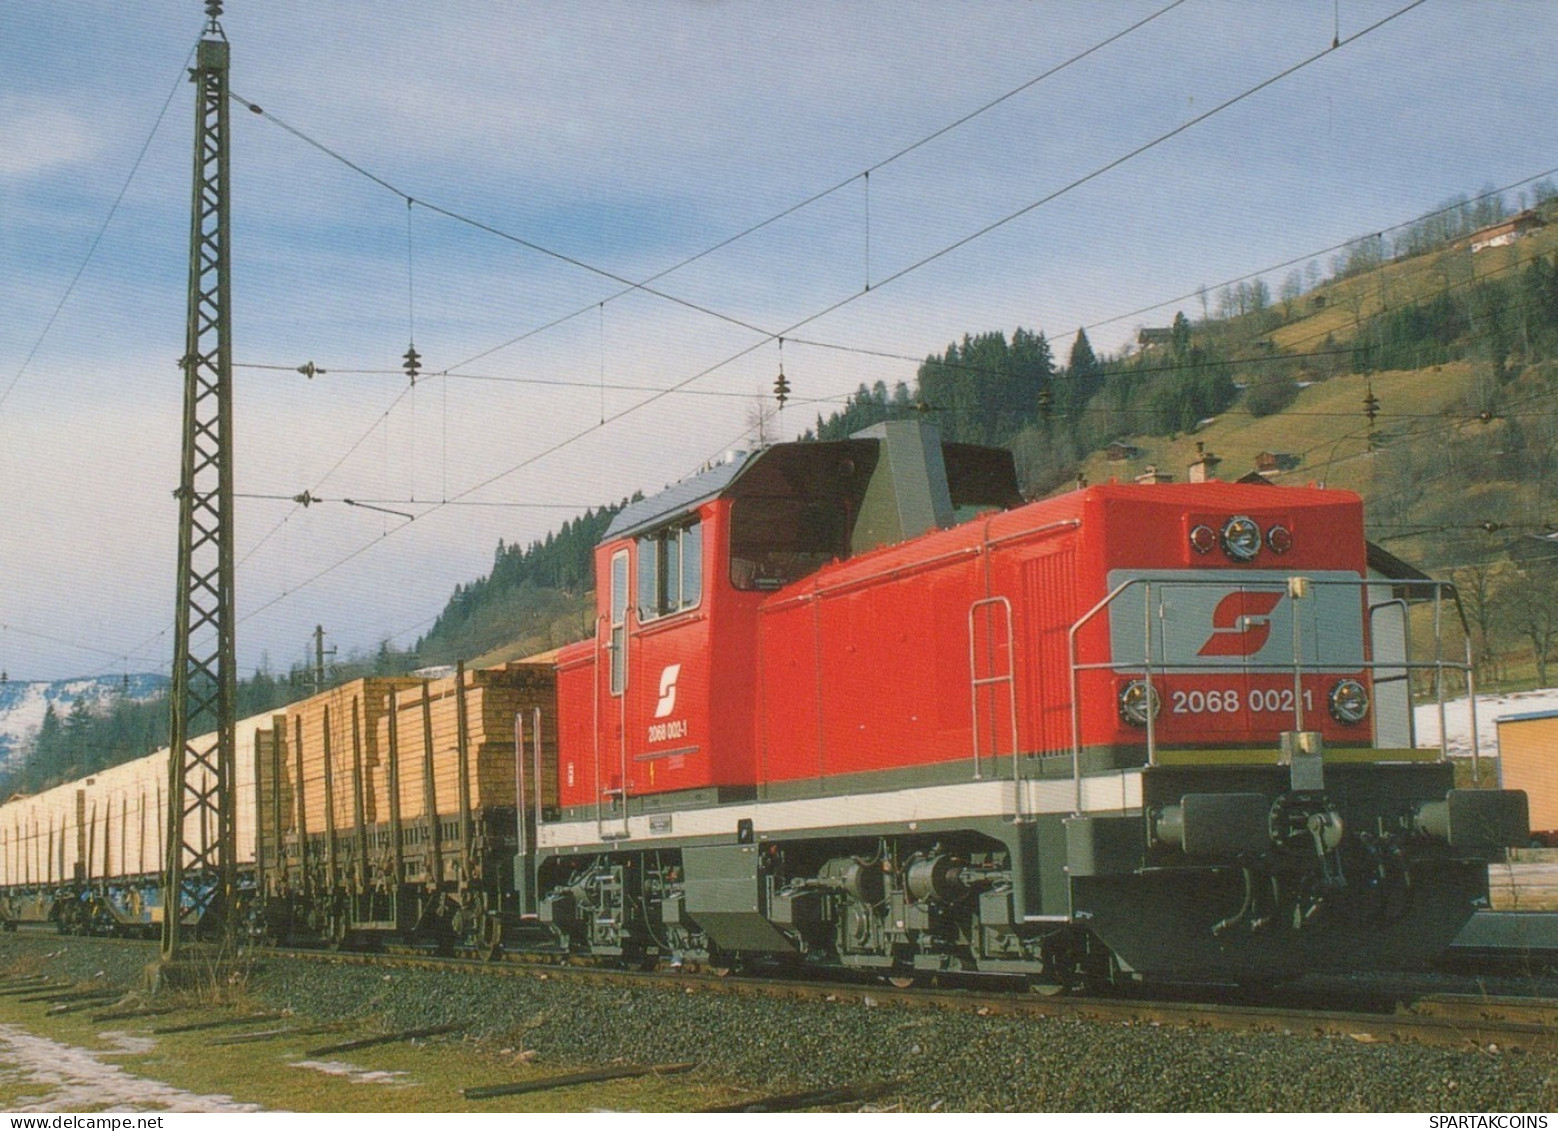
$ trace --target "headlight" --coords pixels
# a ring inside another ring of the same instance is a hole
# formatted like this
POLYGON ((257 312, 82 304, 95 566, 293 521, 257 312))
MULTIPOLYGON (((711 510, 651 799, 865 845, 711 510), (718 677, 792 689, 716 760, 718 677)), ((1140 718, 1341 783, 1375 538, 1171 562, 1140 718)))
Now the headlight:
POLYGON ((1262 541, 1262 533, 1255 521, 1245 516, 1237 516, 1229 519, 1222 529, 1221 536, 1223 547, 1228 556, 1236 561, 1245 562, 1253 560, 1259 552, 1262 541))
POLYGON ((1192 548, 1197 554, 1204 555, 1209 553, 1217 547, 1218 536, 1212 528, 1204 524, 1198 524, 1192 528, 1189 534, 1189 541, 1192 548))
POLYGON ((1119 713, 1122 720, 1131 726, 1146 727, 1150 718, 1156 718, 1159 712, 1160 704, 1156 691, 1143 680, 1137 679, 1126 684, 1119 695, 1119 713))
POLYGON ((1344 724, 1351 725, 1359 723, 1367 716, 1369 709, 1369 696, 1364 686, 1356 680, 1345 679, 1338 682, 1332 689, 1329 695, 1329 710, 1334 719, 1344 724))
POLYGON ((1280 525, 1274 525, 1267 531, 1266 543, 1270 550, 1277 554, 1285 554, 1292 548, 1293 540, 1291 532, 1285 527, 1280 525))

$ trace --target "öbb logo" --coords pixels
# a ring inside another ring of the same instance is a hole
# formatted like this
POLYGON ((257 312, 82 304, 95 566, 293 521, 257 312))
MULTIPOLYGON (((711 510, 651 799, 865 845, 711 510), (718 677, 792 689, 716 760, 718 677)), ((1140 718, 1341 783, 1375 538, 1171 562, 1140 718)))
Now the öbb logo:
POLYGON ((1270 615, 1282 599, 1281 593, 1236 591, 1228 594, 1218 604, 1212 614, 1213 633, 1197 654, 1201 656, 1223 657, 1252 656, 1259 652, 1268 641, 1271 631, 1270 615))
POLYGON ((667 718, 675 708, 677 693, 677 685, 681 663, 667 665, 662 671, 659 689, 659 697, 654 716, 656 718, 667 718))

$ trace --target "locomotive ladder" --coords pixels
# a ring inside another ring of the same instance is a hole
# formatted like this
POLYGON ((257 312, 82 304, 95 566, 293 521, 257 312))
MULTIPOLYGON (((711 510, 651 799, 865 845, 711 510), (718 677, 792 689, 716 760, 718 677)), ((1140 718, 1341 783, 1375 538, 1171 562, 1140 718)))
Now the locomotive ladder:
MULTIPOLYGON (((1023 819, 1021 765, 1018 749, 1017 702, 1013 621, 1010 601, 1002 595, 975 601, 969 609, 969 628, 973 778, 980 781, 986 776, 981 741, 982 724, 980 705, 982 688, 1004 689, 1005 719, 1009 751, 1013 764, 1013 821, 1020 824, 1023 819)), ((1000 756, 1001 690, 992 690, 988 696, 991 745, 990 758, 992 774, 1000 756)))
POLYGON ((525 767, 525 729, 523 713, 515 713, 516 869, 514 878, 519 912, 522 918, 534 920, 537 915, 537 897, 534 854, 540 827, 543 821, 542 760, 542 710, 538 707, 532 711, 531 734, 533 741, 533 759, 528 790, 525 767))

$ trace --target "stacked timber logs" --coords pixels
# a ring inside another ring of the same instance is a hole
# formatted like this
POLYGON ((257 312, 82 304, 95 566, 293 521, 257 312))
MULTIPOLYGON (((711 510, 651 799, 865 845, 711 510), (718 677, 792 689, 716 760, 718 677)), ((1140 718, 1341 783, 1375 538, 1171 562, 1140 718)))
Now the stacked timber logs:
POLYGON ((296 704, 270 719, 269 731, 252 745, 256 773, 252 815, 260 831, 262 884, 267 890, 366 892, 409 882, 437 884, 447 878, 494 875, 488 863, 509 861, 515 829, 517 788, 516 723, 523 725, 524 810, 557 805, 555 766, 555 681, 549 657, 435 679, 405 677, 360 679, 296 704), (534 714, 543 712, 540 789, 535 786, 534 714), (494 853, 494 862, 476 858, 494 853))
POLYGON ((269 748, 271 768, 258 767, 258 826, 263 832, 266 849, 259 857, 275 868, 274 878, 293 882, 334 884, 353 874, 360 882, 368 857, 368 832, 373 822, 374 776, 380 772, 383 760, 377 743, 378 724, 394 691, 420 682, 409 677, 373 678, 356 680, 294 704, 273 718, 269 748), (305 860, 324 873, 305 879, 305 860), (282 850, 278 858, 274 848, 279 840, 282 850))
MULTIPOLYGON (((457 675, 398 691, 393 697, 393 747, 396 752, 400 815, 403 820, 421 819, 430 811, 449 818, 461 812, 461 778, 465 777, 471 811, 516 805, 515 722, 523 719, 528 754, 533 711, 540 708, 548 722, 555 717, 555 681, 550 663, 543 661, 525 661, 498 668, 465 671, 463 688, 457 675), (464 728, 465 767, 460 762, 462 724, 464 728)), ((543 726, 541 801, 544 806, 556 806, 555 739, 543 726)), ((391 807, 389 774, 376 778, 375 811, 385 820, 391 807)), ((391 719, 387 714, 378 721, 378 749, 391 749, 391 719)), ((528 756, 525 765, 527 804, 535 803, 530 780, 534 769, 528 756)))

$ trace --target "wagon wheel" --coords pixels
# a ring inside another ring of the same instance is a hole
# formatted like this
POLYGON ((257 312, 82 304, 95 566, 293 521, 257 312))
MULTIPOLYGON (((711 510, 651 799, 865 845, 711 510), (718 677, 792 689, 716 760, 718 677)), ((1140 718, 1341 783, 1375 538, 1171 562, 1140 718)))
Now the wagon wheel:
POLYGON ((487 960, 497 960, 503 952, 503 923, 495 916, 489 915, 484 922, 480 931, 480 948, 481 956, 487 960))
POLYGON ((912 975, 892 975, 885 978, 888 985, 896 989, 902 990, 906 990, 912 987, 916 983, 916 978, 912 975))
POLYGON ((504 926, 502 921, 488 906, 486 894, 479 894, 473 897, 465 912, 469 934, 473 939, 478 955, 485 960, 494 960, 502 954, 504 926))
POLYGON ((349 915, 344 911, 331 911, 327 926, 327 947, 332 950, 340 950, 345 946, 350 936, 349 915))

